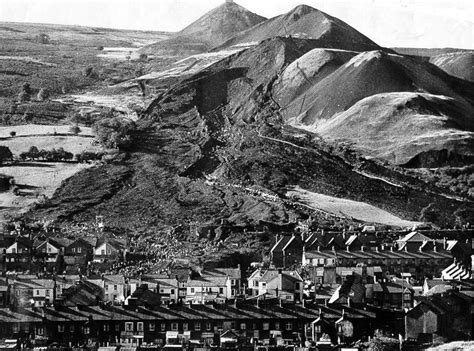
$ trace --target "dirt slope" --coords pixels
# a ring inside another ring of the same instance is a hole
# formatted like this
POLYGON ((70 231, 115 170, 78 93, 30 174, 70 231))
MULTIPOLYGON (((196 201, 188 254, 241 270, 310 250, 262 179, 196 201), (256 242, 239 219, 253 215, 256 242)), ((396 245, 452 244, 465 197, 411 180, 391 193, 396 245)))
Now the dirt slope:
POLYGON ((383 159, 395 164, 405 164, 422 152, 447 150, 452 154, 450 158, 423 165, 433 167, 447 165, 459 165, 459 161, 469 162, 470 157, 474 162, 474 119, 468 117, 474 114, 472 106, 468 104, 462 104, 451 98, 423 93, 398 92, 373 95, 358 102, 348 110, 334 117, 319 124, 315 131, 324 137, 328 138, 348 141, 364 151, 366 155, 383 159), (459 158, 453 154, 464 156, 459 158))
POLYGON ((469 51, 467 52, 461 52, 449 53, 435 56, 430 58, 430 62, 439 67, 443 70, 449 74, 459 78, 473 82, 474 80, 474 51, 469 51))
POLYGON ((297 97, 313 85, 315 85, 353 57, 359 52, 331 49, 321 49, 317 48, 312 50, 291 63, 283 72, 275 83, 273 89, 273 94, 275 98, 281 106, 286 106, 297 97))
MULTIPOLYGON (((447 213, 458 206, 456 201, 425 192, 422 185, 416 179, 407 180, 407 185, 397 185, 361 173, 354 159, 344 159, 330 148, 312 140, 312 134, 306 135, 297 130, 269 126, 278 108, 271 100, 268 94, 274 79, 283 68, 312 49, 307 42, 282 38, 269 40, 246 52, 236 54, 222 62, 178 84, 152 103, 137 123, 140 129, 133 134, 134 144, 128 151, 130 156, 117 162, 88 170, 67 180, 48 205, 38 209, 39 215, 63 221, 92 221, 99 213, 119 228, 151 230, 173 226, 188 228, 191 223, 219 223, 223 220, 231 225, 259 225, 262 221, 280 224, 311 214, 318 217, 317 213, 286 198, 287 189, 298 186, 311 192, 365 202, 406 220, 416 220, 421 209, 431 203, 447 213), (245 109, 258 115, 253 118, 239 111, 245 109), (248 91, 240 89, 246 83, 248 91)), ((325 219, 323 214, 320 221, 335 221, 325 219)), ((355 221, 351 218, 343 218, 348 222, 355 221)))

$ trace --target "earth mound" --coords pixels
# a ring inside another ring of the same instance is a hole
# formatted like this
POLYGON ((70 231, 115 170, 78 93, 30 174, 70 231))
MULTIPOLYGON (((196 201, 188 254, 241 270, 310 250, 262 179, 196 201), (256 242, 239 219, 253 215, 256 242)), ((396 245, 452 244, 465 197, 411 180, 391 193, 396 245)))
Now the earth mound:
POLYGON ((317 127, 318 123, 346 110, 362 99, 376 94, 392 92, 426 92, 437 95, 442 95, 454 98, 460 102, 472 104, 474 97, 472 84, 450 76, 435 66, 425 62, 404 56, 387 53, 379 50, 359 54, 321 81, 310 88, 288 106, 287 118, 295 120, 303 125, 317 127))
POLYGON ((140 51, 148 54, 154 54, 168 52, 174 52, 180 54, 188 54, 204 52, 223 43, 234 35, 255 25, 265 20, 267 18, 258 15, 233 2, 226 2, 226 3, 210 11, 172 37, 166 40, 146 46, 140 51))
POLYGON ((315 131, 325 138, 348 141, 361 150, 366 155, 389 161, 390 163, 402 165, 408 163, 417 156, 411 165, 438 167, 449 165, 458 166, 463 154, 465 160, 474 157, 474 119, 470 118, 474 113, 472 106, 468 104, 463 104, 451 98, 423 93, 405 92, 397 92, 373 95, 358 102, 348 110, 334 117, 319 124, 315 131), (430 160, 423 161, 428 156, 430 160))
POLYGON ((320 47, 338 48, 348 50, 362 51, 378 49, 378 45, 344 22, 323 12, 306 5, 300 5, 287 13, 267 20, 258 24, 251 28, 244 31, 225 42, 221 47, 229 47, 240 43, 259 42, 266 39, 278 36, 285 37, 293 37, 311 39, 316 39, 320 41, 320 47))

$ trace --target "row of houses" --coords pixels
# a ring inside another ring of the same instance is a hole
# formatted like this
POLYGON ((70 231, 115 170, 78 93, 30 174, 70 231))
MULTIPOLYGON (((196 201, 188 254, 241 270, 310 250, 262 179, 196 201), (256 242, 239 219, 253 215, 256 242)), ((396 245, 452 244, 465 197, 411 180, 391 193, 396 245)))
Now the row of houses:
POLYGON ((43 276, 39 275, 11 274, 0 279, 0 306, 38 307, 57 303, 73 305, 77 303, 94 304, 97 300, 115 304, 134 303, 147 299, 164 304, 183 302, 204 304, 210 302, 219 302, 223 303, 242 294, 242 282, 240 265, 236 268, 214 268, 199 273, 192 271, 186 275, 159 274, 141 275, 137 277, 127 277, 121 274, 103 274, 99 276, 65 275, 43 276))
POLYGON ((448 266, 455 260, 470 270, 471 266, 471 243, 464 243, 457 240, 438 239, 434 240, 419 232, 414 231, 392 243, 384 242, 374 234, 360 233, 355 234, 337 233, 328 234, 320 233, 314 233, 305 238, 297 234, 279 237, 270 252, 271 263, 277 267, 287 267, 303 265, 309 267, 320 267, 335 266, 350 267, 360 265, 381 267, 383 271, 392 274, 398 274, 404 272, 408 272, 414 277, 421 279, 426 275, 437 276, 448 266))
POLYGON ((46 269, 54 267, 77 272, 81 269, 84 273, 89 262, 102 262, 122 259, 127 252, 126 240, 114 238, 104 238, 88 237, 73 239, 57 237, 48 237, 41 235, 34 238, 29 237, 4 235, 0 237, 0 267, 3 272, 10 271, 33 271, 41 269, 46 269))
POLYGON ((209 345, 222 346, 226 344, 241 345, 295 345, 302 346, 308 343, 327 343, 350 342, 373 335, 376 324, 376 312, 347 306, 329 306, 310 304, 289 304, 281 305, 268 301, 259 305, 246 303, 219 305, 164 305, 154 309, 139 308, 129 308, 125 306, 89 306, 40 308, 11 310, 7 309, 0 309, 0 338, 15 338, 24 346, 41 346, 54 342, 59 345, 72 347, 82 345, 108 346, 113 345, 134 346, 149 344, 160 345, 187 345, 202 346, 209 345))

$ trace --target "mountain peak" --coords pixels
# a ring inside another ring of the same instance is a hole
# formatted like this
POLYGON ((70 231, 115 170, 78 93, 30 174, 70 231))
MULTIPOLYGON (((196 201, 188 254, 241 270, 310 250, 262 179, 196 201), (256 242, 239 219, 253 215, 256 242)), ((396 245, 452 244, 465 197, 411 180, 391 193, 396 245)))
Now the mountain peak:
POLYGON ((296 14, 302 16, 309 14, 313 12, 322 12, 308 5, 303 4, 297 6, 289 12, 288 11, 287 15, 294 15, 296 14))

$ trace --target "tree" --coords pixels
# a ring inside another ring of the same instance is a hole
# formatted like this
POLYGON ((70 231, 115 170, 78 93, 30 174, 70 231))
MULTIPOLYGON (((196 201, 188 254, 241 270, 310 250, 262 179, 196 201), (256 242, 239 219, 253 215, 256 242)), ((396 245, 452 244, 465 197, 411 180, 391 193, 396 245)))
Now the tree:
POLYGON ((42 87, 38 93, 37 98, 38 101, 44 101, 48 100, 49 96, 49 91, 47 89, 43 88, 42 87))
POLYGON ((10 133, 9 133, 11 137, 15 137, 16 136, 16 132, 14 131, 10 131, 10 133))
POLYGON ((32 90, 31 89, 30 84, 25 82, 22 86, 22 89, 18 96, 18 100, 21 102, 30 101, 31 99, 32 90))
POLYGON ((7 160, 11 160, 13 159, 13 155, 11 151, 8 147, 4 146, 0 146, 0 164, 7 160))
POLYGON ((32 159, 34 159, 38 158, 40 153, 39 154, 39 149, 35 146, 31 146, 27 153, 28 157, 32 159))
POLYGON ((134 129, 135 127, 133 122, 124 118, 115 117, 111 118, 107 118, 97 121, 92 127, 92 131, 96 136, 99 142, 108 148, 124 148, 130 145, 131 139, 130 134, 134 129))
POLYGON ((435 223, 438 220, 439 214, 438 210, 436 209, 434 204, 430 203, 429 205, 425 207, 421 210, 419 220, 425 222, 435 223))
POLYGON ((80 127, 76 124, 77 125, 73 125, 69 128, 69 132, 75 135, 77 135, 82 131, 80 127))

